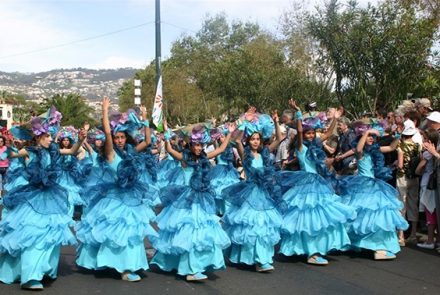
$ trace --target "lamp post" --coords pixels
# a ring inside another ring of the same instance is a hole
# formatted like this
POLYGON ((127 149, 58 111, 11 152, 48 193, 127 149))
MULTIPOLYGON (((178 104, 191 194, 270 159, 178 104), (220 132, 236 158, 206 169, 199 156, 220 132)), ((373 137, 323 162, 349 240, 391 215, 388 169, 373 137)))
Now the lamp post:
POLYGON ((134 96, 135 94, 134 100, 134 104, 138 106, 141 104, 141 80, 137 79, 135 79, 134 82, 134 96))

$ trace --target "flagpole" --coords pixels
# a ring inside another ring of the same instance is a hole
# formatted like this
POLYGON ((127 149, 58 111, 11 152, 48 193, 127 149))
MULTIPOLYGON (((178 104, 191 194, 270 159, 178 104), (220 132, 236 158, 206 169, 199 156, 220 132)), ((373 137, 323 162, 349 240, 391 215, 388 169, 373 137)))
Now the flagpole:
POLYGON ((155 3, 156 4, 155 11, 155 28, 156 34, 155 38, 156 44, 156 56, 155 60, 156 64, 156 92, 153 106, 152 117, 153 122, 156 126, 158 131, 163 131, 163 95, 162 86, 163 84, 161 74, 161 32, 160 9, 160 0, 156 0, 155 3))
POLYGON ((155 9, 155 33, 156 53, 155 57, 156 71, 156 88, 157 90, 157 85, 159 81, 159 79, 161 75, 161 30, 160 9, 160 0, 156 0, 155 9))

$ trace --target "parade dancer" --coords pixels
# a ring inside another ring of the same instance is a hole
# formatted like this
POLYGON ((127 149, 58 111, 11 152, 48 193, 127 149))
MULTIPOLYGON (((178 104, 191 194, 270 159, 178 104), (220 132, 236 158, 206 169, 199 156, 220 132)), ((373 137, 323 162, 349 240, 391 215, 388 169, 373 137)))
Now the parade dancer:
POLYGON ((164 208, 156 219, 159 230, 159 239, 153 239, 153 246, 157 251, 151 263, 166 271, 176 270, 179 275, 186 276, 186 281, 197 281, 207 279, 207 275, 202 273, 208 270, 225 268, 223 252, 230 244, 230 240, 220 225, 220 219, 216 214, 214 198, 215 194, 211 188, 208 176, 210 165, 209 159, 217 156, 225 150, 229 142, 232 133, 235 129, 234 125, 229 125, 229 133, 220 147, 207 154, 203 150, 203 145, 211 141, 209 133, 204 126, 199 125, 193 128, 189 149, 185 149, 181 152, 174 150, 170 143, 170 135, 165 121, 164 125, 166 132, 165 138, 167 152, 171 154, 173 158, 182 162, 186 179, 186 185, 170 185, 161 190, 161 198, 164 208))
POLYGON ((357 213, 356 219, 348 225, 349 234, 351 241, 353 247, 359 249, 368 249, 374 251, 374 258, 377 260, 384 260, 395 259, 396 255, 400 250, 398 238, 396 230, 407 230, 408 224, 402 216, 400 211, 403 207, 403 203, 398 199, 399 194, 397 190, 384 181, 392 178, 390 168, 384 166, 384 158, 382 153, 395 150, 399 141, 395 140, 390 146, 384 146, 380 147, 377 143, 376 139, 380 134, 377 130, 371 129, 365 130, 370 127, 366 125, 357 127, 358 133, 363 131, 363 134, 358 143, 356 149, 356 154, 358 169, 358 175, 344 177, 339 181, 338 190, 345 204, 349 205, 355 208, 357 213))
POLYGON ((249 265, 255 265, 258 272, 265 272, 274 270, 273 264, 274 248, 281 238, 279 232, 282 222, 282 217, 277 208, 279 195, 275 185, 275 170, 269 154, 278 147, 281 137, 276 110, 272 114, 272 119, 267 115, 255 113, 255 108, 251 108, 245 115, 245 121, 240 129, 244 129, 244 133, 246 137, 246 147, 242 144, 241 139, 237 140, 237 147, 245 169, 246 180, 223 189, 223 198, 231 205, 223 217, 225 229, 231 239, 232 245, 226 252, 229 260, 234 263, 243 263, 249 265), (263 146, 263 140, 271 138, 275 126, 276 139, 267 147, 263 146))
POLYGON ((68 192, 56 182, 61 172, 58 165, 59 155, 75 155, 86 136, 85 131, 80 132, 79 141, 70 148, 60 150, 56 144, 52 142, 51 133, 55 134, 62 115, 52 107, 46 115, 45 120, 38 116, 32 119, 32 131, 35 137, 35 145, 21 149, 18 153, 11 151, 9 156, 26 158, 26 166, 27 184, 19 185, 8 192, 4 199, 4 206, 9 210, 8 214, 0 223, 0 281, 8 284, 19 280, 23 288, 37 290, 44 289, 41 281, 44 276, 56 279, 61 245, 72 245, 77 242, 69 227, 73 222, 69 213, 68 192))
MULTIPOLYGON (((137 157, 137 153, 149 145, 150 135, 147 121, 140 121, 133 112, 120 115, 112 120, 113 134, 110 125, 108 110, 110 101, 106 96, 103 100, 102 106, 103 124, 105 139, 104 154, 109 168, 104 172, 112 175, 103 177, 110 180, 98 184, 88 189, 84 195, 88 197, 86 211, 76 229, 78 239, 81 243, 78 249, 77 264, 82 267, 89 269, 98 270, 104 268, 113 268, 121 274, 122 280, 133 282, 138 281, 142 278, 134 272, 140 270, 145 270, 149 269, 144 244, 144 238, 156 235, 156 231, 150 226, 150 221, 155 219, 155 215, 151 208, 154 199, 148 186, 140 181, 141 163, 137 157), (146 140, 134 147, 127 142, 132 134, 142 127, 144 127, 146 140)), ((142 113, 145 117, 145 109, 143 108, 142 113)))
POLYGON ((287 256, 298 255, 307 255, 307 263, 317 265, 328 265, 328 260, 322 257, 332 250, 345 250, 349 248, 350 242, 345 226, 348 220, 355 217, 354 209, 341 203, 341 198, 336 195, 331 183, 331 176, 325 163, 326 157, 321 142, 327 139, 333 131, 337 120, 342 114, 341 110, 335 112, 334 117, 326 133, 322 134, 319 140, 316 136, 315 129, 324 127, 319 117, 310 117, 302 122, 302 114, 295 101, 290 100, 289 105, 296 111, 297 129, 298 133, 295 152, 297 156, 301 171, 286 171, 280 172, 280 182, 283 189, 283 202, 286 207, 284 211, 280 249, 280 253, 287 256))

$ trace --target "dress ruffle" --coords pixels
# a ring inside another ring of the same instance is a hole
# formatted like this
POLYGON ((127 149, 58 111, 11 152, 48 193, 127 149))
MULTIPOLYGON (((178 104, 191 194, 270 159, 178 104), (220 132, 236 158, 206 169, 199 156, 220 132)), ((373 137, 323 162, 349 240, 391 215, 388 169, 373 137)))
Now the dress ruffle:
POLYGON ((169 185, 183 185, 187 184, 184 168, 181 167, 181 166, 177 166, 165 172, 158 177, 158 187, 163 188, 168 186, 169 185))
POLYGON ((355 208, 358 215, 356 219, 350 226, 353 231, 360 234, 365 234, 374 232, 380 229, 386 231, 404 230, 408 228, 408 224, 402 216, 400 211, 403 207, 402 203, 398 198, 398 192, 390 185, 380 179, 357 175, 358 176, 348 176, 339 181, 338 190, 344 203, 355 208))
POLYGON ((42 250, 51 248, 55 245, 72 245, 76 243, 75 237, 68 226, 73 226, 73 220, 66 214, 42 214, 38 213, 27 203, 23 203, 8 212, 8 215, 4 217, 0 223, 0 252, 6 252, 13 256, 17 256, 24 249, 38 245, 38 249, 42 250))
POLYGON ((155 215, 151 208, 146 204, 140 204, 136 206, 129 206, 118 198, 107 197, 99 200, 83 217, 81 221, 76 227, 77 237, 82 243, 94 246, 98 246, 105 243, 112 247, 125 247, 129 245, 133 246, 143 242, 144 237, 151 237, 157 235, 154 229, 150 226, 150 221, 154 221, 155 215))
POLYGON ((231 206, 223 217, 225 230, 231 239, 232 243, 243 245, 247 244, 254 245, 258 242, 259 243, 272 246, 276 245, 280 239, 280 233, 279 231, 282 224, 282 217, 276 208, 264 210, 256 210, 248 203, 243 203, 241 207, 231 206))
POLYGON ((227 187, 233 184, 240 182, 239 175, 235 168, 231 165, 225 165, 219 164, 212 168, 209 173, 210 182, 212 187, 215 192, 217 199, 221 199, 222 191, 227 187))
POLYGON ((302 171, 296 171, 294 172, 282 172, 279 176, 282 186, 284 207, 285 207, 283 220, 282 233, 282 239, 280 252, 286 255, 292 255, 320 253, 324 255, 331 250, 346 250, 350 244, 350 241, 344 226, 350 220, 354 219, 356 215, 354 208, 343 204, 340 197, 336 195, 328 181, 318 174, 302 171))
POLYGON ((200 204, 194 203, 189 209, 185 209, 167 205, 157 217, 156 221, 159 228, 159 238, 153 238, 152 241, 154 247, 163 254, 180 255, 193 250, 199 252, 213 251, 217 248, 226 249, 230 244, 230 239, 221 227, 220 222, 220 218, 213 214, 207 213, 200 204))

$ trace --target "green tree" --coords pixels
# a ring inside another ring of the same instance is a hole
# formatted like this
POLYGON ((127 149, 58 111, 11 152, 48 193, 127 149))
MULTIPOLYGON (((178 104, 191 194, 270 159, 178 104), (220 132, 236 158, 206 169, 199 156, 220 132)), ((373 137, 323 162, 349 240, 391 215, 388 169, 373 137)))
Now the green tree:
POLYGON ((62 113, 63 117, 61 123, 64 126, 68 126, 72 125, 76 128, 82 127, 83 123, 87 120, 91 125, 95 125, 97 121, 93 114, 94 109, 87 104, 85 99, 78 94, 58 94, 45 100, 38 111, 40 113, 45 111, 52 106, 55 106, 58 111, 62 113))
POLYGON ((317 41, 319 45, 318 62, 323 69, 331 68, 335 77, 334 89, 338 101, 355 117, 365 110, 374 111, 379 108, 389 108, 394 106, 409 93, 423 84, 428 70, 427 63, 432 56, 431 50, 438 27, 438 13, 434 11, 427 12, 419 5, 404 3, 409 1, 387 0, 375 6, 370 5, 366 8, 360 8, 355 1, 349 1, 347 6, 343 10, 337 0, 331 0, 324 9, 318 9, 316 13, 310 16, 308 26, 310 33, 317 41))

